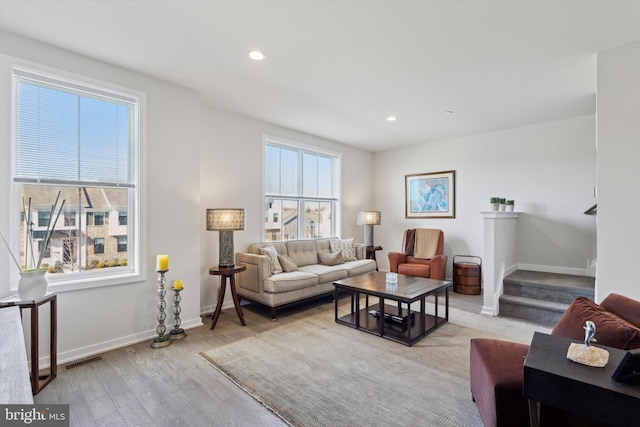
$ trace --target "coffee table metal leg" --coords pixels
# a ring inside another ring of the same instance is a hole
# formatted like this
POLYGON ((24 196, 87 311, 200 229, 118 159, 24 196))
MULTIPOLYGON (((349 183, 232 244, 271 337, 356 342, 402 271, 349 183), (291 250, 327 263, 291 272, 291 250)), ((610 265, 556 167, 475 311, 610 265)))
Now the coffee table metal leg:
POLYGON ((360 295, 357 291, 356 293, 356 298, 355 305, 356 303, 355 312, 355 324, 358 329, 360 326, 360 295))
POLYGON ((382 337, 385 333, 384 329, 385 309, 384 302, 384 298, 380 297, 379 300, 379 326, 380 324, 379 332, 382 337))

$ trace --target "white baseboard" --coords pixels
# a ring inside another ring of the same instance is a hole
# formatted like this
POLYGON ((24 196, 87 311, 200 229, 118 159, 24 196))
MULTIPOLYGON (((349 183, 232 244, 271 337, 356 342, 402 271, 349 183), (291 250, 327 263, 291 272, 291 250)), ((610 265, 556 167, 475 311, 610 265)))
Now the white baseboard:
MULTIPOLYGON (((60 365, 69 362, 83 359, 112 350, 141 342, 147 340, 151 340, 158 335, 154 329, 98 343, 88 346, 82 347, 59 353, 57 363, 60 365)), ((184 329, 190 329, 204 325, 202 319, 199 317, 182 321, 181 326, 184 329)), ((48 356, 40 359, 40 366, 44 368, 50 366, 50 360, 48 356)), ((172 327, 172 324, 167 324, 167 334, 172 327)))
POLYGON ((583 276, 589 276, 589 271, 585 268, 576 268, 566 267, 552 266, 540 265, 528 264, 518 263, 517 268, 521 270, 527 270, 532 271, 553 273, 574 275, 583 276))

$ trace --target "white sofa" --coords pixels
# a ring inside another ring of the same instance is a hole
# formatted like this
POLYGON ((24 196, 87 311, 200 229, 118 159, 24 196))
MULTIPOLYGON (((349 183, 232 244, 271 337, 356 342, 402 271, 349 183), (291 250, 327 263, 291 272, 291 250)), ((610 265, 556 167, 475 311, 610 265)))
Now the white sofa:
POLYGON ((271 309, 271 317, 275 320, 277 309, 307 300, 332 294, 334 290, 333 282, 341 279, 377 270, 377 266, 374 260, 366 258, 364 245, 354 245, 355 260, 348 260, 335 265, 327 265, 320 262, 320 258, 333 257, 337 253, 331 251, 331 237, 312 240, 295 240, 284 242, 267 242, 250 244, 246 252, 236 253, 236 262, 246 266, 246 270, 240 273, 237 283, 237 292, 240 298, 267 306, 271 309), (261 248, 273 245, 280 259, 284 257, 295 264, 288 266, 290 271, 273 274, 270 257, 261 253, 261 248))

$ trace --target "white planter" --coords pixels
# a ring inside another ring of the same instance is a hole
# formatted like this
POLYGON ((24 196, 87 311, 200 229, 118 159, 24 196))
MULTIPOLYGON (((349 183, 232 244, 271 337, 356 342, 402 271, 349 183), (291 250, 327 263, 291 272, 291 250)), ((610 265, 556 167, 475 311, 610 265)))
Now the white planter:
POLYGON ((490 206, 491 207, 491 211, 498 211, 499 207, 499 204, 497 203, 491 203, 490 206))
POLYGON ((506 205, 506 211, 509 212, 513 212, 514 210, 514 205, 506 205))
POLYGON ((499 211, 505 211, 506 209, 506 204, 500 204, 499 207, 499 211))
POLYGON ((18 291, 19 295, 22 300, 32 300, 43 296, 46 294, 48 286, 47 271, 45 270, 34 271, 20 272, 20 279, 18 285, 18 291))

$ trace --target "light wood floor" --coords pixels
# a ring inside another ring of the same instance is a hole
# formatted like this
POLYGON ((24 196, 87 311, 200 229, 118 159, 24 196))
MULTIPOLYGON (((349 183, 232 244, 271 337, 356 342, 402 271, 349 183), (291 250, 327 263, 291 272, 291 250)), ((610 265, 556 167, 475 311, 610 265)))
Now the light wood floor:
MULTIPOLYGON (((100 426, 285 426, 285 423, 196 355, 201 352, 295 321, 316 311, 333 310, 333 303, 327 298, 278 312, 278 320, 272 323, 268 310, 251 305, 242 306, 247 327, 242 327, 233 308, 223 311, 214 330, 210 330, 211 317, 204 317, 205 326, 188 330, 188 336, 163 349, 151 349, 151 340, 101 354, 100 360, 68 369, 59 365, 57 378, 33 398, 36 404, 68 403, 70 407, 70 426, 100 426)), ((467 296, 451 292, 450 306, 478 313, 482 304, 481 296, 467 296)))

